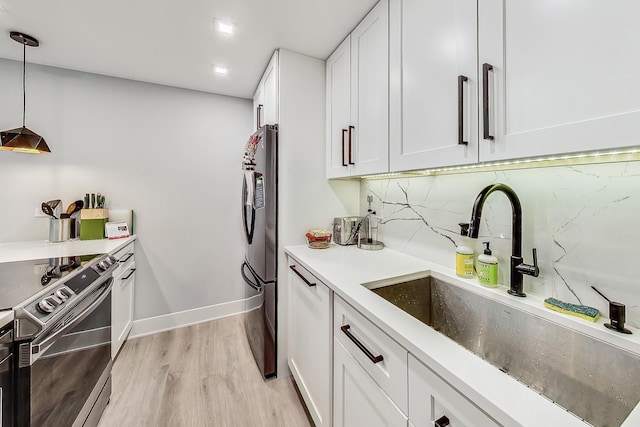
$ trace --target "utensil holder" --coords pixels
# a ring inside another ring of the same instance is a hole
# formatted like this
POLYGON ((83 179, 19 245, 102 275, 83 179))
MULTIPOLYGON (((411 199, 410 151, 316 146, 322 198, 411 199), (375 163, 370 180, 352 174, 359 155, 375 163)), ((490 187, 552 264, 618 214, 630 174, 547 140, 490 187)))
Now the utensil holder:
POLYGON ((49 242, 61 242, 69 240, 71 236, 71 225, 72 219, 70 218, 58 219, 50 218, 49 237, 49 242))

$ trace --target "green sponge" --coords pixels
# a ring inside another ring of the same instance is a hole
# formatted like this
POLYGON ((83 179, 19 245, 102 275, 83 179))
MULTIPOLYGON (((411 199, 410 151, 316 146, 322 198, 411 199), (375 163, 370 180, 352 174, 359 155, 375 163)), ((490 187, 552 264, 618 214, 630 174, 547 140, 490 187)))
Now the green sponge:
POLYGON ((547 298, 544 302, 545 307, 562 313, 571 315, 575 316, 594 322, 599 318, 600 314, 598 309, 592 307, 581 305, 575 305, 570 303, 566 303, 561 301, 554 298, 547 298))

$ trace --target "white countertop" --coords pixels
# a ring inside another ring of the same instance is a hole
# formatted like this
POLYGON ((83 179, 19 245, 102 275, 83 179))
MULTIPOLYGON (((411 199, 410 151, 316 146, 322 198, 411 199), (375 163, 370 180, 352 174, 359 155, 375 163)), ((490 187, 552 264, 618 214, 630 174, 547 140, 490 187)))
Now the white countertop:
MULTIPOLYGON (((69 256, 77 256, 93 254, 114 253, 128 244, 136 240, 138 236, 134 235, 127 238, 114 239, 86 240, 70 240, 65 242, 33 241, 0 243, 0 263, 37 259, 54 258, 69 256)), ((13 311, 0 311, 0 327, 13 319, 13 311)))
MULTIPOLYGON (((454 269, 417 258, 386 248, 379 251, 364 251, 352 246, 343 247, 333 244, 329 249, 311 249, 304 245, 287 247, 285 251, 354 307, 459 391, 472 400, 503 425, 544 426, 586 426, 581 420, 451 340, 376 295, 360 284, 408 275, 430 275, 474 292, 631 351, 640 355, 640 331, 634 330, 634 335, 615 334, 603 327, 606 319, 599 319, 595 324, 581 319, 552 311, 544 307, 542 298, 530 295, 526 298, 515 298, 507 294, 504 288, 491 289, 479 285, 475 279, 463 279, 456 276, 454 269)), ((640 425, 640 404, 625 421, 624 426, 640 425)))
POLYGON ((7 311, 0 311, 0 327, 1 327, 13 320, 14 316, 12 309, 7 311))
POLYGON ((79 240, 79 239, 53 243, 48 241, 32 241, 18 242, 0 243, 0 263, 35 259, 87 255, 92 254, 113 253, 125 246, 136 239, 136 234, 127 238, 114 239, 86 240, 79 240))

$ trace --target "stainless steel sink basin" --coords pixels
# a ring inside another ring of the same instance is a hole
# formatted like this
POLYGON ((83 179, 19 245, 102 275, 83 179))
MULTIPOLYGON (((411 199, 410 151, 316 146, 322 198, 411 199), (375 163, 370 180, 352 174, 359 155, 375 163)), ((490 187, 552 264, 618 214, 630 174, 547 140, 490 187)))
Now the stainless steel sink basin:
POLYGON ((368 283, 363 285, 383 298, 535 390, 594 426, 620 426, 640 399, 640 356, 527 313, 431 277, 419 279, 368 283))

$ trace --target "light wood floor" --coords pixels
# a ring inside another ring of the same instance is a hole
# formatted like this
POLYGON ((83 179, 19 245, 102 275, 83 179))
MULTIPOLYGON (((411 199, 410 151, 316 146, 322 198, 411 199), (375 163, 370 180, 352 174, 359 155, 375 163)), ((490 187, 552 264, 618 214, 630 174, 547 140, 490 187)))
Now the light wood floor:
POLYGON ((310 424, 290 378, 264 381, 252 357, 242 324, 243 316, 239 315, 127 341, 115 361, 113 372, 113 387, 111 400, 102 417, 99 427, 162 426, 214 427, 279 426, 304 427, 310 424))

